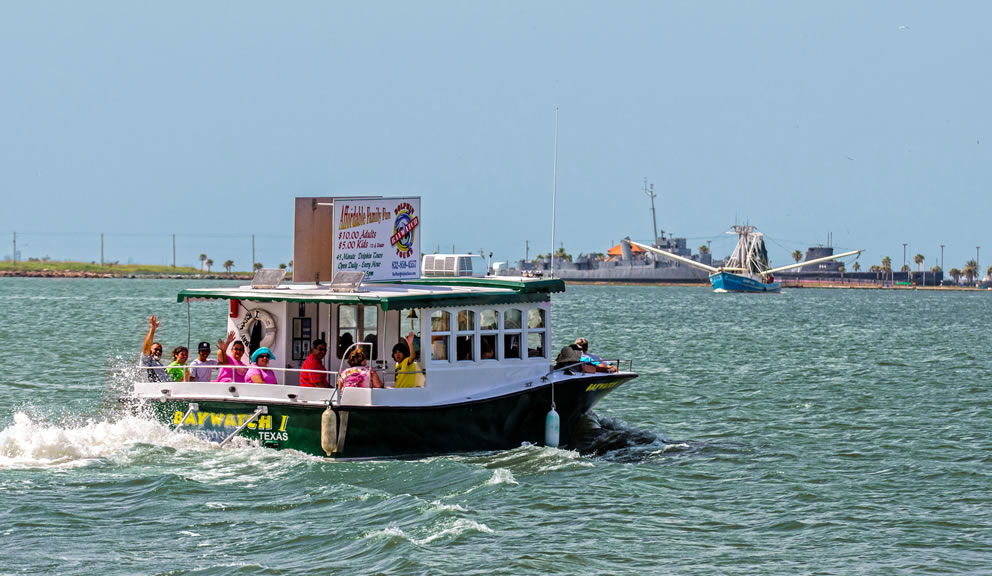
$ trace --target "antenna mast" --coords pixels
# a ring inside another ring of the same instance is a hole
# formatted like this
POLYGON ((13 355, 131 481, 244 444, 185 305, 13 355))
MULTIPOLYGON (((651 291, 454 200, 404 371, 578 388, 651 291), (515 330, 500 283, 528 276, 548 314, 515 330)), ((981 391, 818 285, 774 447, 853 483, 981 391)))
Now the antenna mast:
POLYGON ((553 186, 552 224, 551 253, 551 262, 550 277, 554 278, 554 269, 555 253, 554 249, 555 241, 555 216, 556 196, 557 174, 557 149, 558 127, 558 109, 556 106, 555 113, 554 150, 553 186))
POLYGON ((653 229, 651 239, 651 245, 657 247, 658 245, 658 231, 657 227, 654 200, 656 196, 653 191, 653 183, 651 184, 649 192, 647 181, 645 176, 644 181, 644 192, 651 200, 651 206, 653 229))

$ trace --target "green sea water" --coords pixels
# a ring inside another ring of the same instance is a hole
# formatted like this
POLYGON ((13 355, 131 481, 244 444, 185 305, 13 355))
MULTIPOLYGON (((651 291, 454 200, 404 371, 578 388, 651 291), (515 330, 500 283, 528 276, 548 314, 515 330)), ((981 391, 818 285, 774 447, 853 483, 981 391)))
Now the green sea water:
MULTIPOLYGON (((189 281, 3 279, 0 284, 0 536, 0 574, 259 574, 976 574, 992 572, 992 369, 989 328, 992 293, 794 289, 775 295, 714 294, 707 289, 640 286, 571 286, 553 301, 554 347, 584 335, 601 356, 630 358, 639 377, 602 400, 595 413, 611 442, 597 454, 539 447, 408 460, 338 462, 240 444, 221 448, 116 409, 116 397, 126 391, 126 364, 133 362, 152 313, 164 320, 159 335, 168 347, 187 343, 187 308, 174 297, 189 281)), ((224 303, 191 305, 192 341, 215 340, 224 332, 224 303)))

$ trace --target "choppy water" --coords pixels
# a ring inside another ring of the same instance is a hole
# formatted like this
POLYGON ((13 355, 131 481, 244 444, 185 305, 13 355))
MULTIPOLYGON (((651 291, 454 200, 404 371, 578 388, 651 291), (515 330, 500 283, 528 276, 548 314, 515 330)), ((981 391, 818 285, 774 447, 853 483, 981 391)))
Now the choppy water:
MULTIPOLYGON (((641 377, 606 398, 596 410, 612 444, 599 456, 539 447, 408 461, 335 462, 243 445, 222 449, 115 410, 113 398, 121 388, 116 369, 136 353, 152 312, 165 320, 159 336, 168 346, 186 343, 186 306, 175 303, 178 281, 0 279, 0 391, 0 574, 228 574, 377 573, 400 574, 869 574, 990 573, 992 564, 992 371, 989 330, 992 293, 796 290, 769 296, 716 295, 699 288, 577 286, 554 298, 555 348, 582 334, 603 355, 631 357, 641 377)), ((224 327, 222 302, 192 305, 193 341, 217 339, 224 327)))

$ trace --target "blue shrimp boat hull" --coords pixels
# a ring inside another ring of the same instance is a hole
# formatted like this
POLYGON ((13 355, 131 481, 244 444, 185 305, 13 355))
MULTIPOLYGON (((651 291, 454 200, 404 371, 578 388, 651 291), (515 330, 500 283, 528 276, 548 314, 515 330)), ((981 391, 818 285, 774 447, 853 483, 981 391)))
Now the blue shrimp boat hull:
POLYGON ((757 293, 780 292, 782 283, 778 282, 765 283, 759 280, 746 276, 725 272, 716 272, 709 277, 714 291, 719 292, 736 292, 757 293))

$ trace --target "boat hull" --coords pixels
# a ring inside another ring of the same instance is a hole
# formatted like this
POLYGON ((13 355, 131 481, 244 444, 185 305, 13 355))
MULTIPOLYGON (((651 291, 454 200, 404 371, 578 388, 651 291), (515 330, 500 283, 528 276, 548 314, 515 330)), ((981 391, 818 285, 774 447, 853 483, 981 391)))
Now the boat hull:
MULTIPOLYGON (((267 447, 296 450, 313 455, 346 458, 388 457, 514 448, 524 443, 543 444, 546 418, 552 402, 551 384, 542 385, 498 397, 445 405, 417 407, 381 406, 341 406, 325 416, 326 407, 318 405, 305 406, 277 403, 263 404, 265 412, 236 434, 267 447)), ((188 398, 146 402, 157 417, 168 423, 213 441, 221 442, 251 418, 260 405, 256 402, 188 398)), ((554 401, 561 420, 561 446, 567 446, 572 438, 572 426, 604 396, 636 375, 632 373, 579 375, 555 382, 554 401)))
POLYGON ((759 293, 780 292, 782 283, 778 282, 765 283, 760 280, 747 276, 725 272, 718 272, 711 275, 710 279, 713 289, 717 292, 734 292, 759 293))

